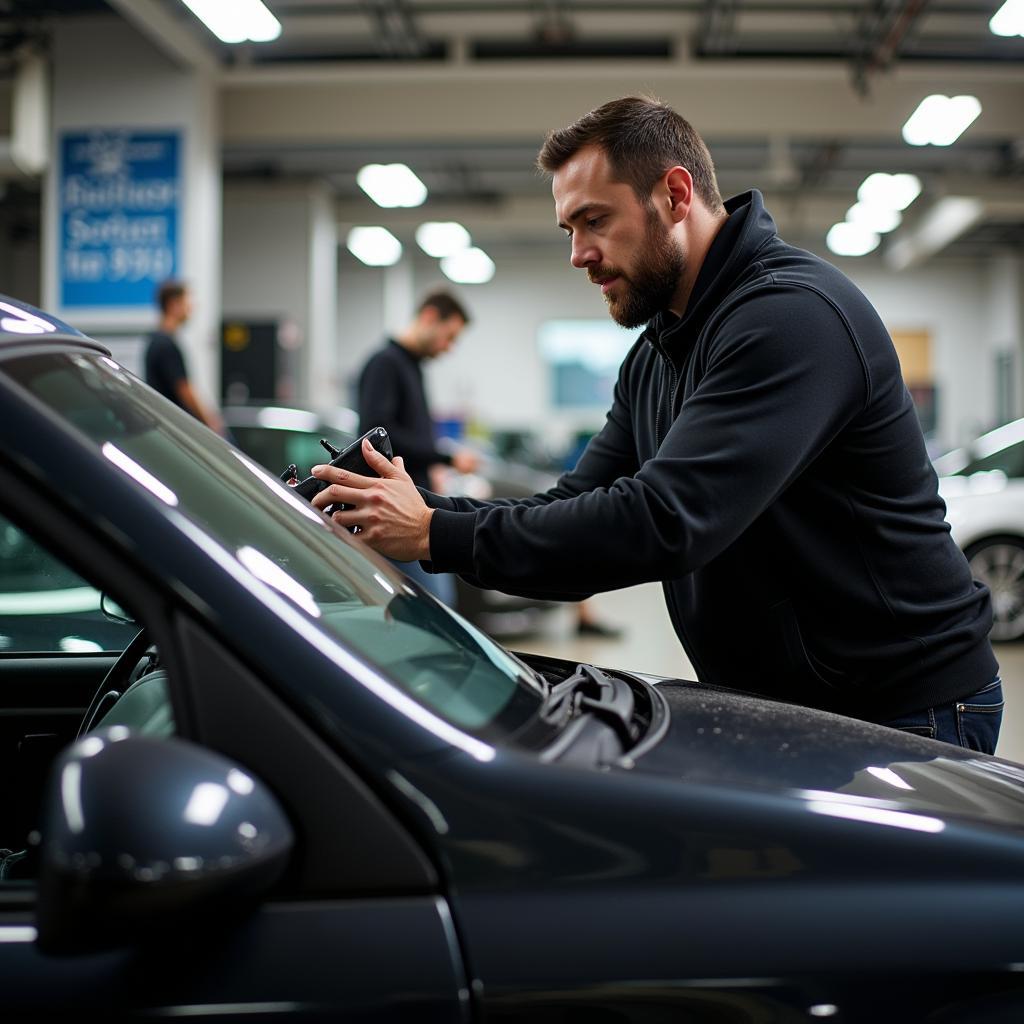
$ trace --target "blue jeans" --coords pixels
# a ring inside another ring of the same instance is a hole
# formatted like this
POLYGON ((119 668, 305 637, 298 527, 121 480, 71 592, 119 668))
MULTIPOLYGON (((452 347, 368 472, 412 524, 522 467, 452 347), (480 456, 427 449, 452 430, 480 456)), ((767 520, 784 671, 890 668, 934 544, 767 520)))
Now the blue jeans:
POLYGON ((419 561, 405 562, 400 562, 392 560, 395 567, 417 582, 422 587, 450 607, 454 607, 456 598, 455 577, 449 574, 432 574, 423 569, 419 561))
POLYGON ((997 677, 993 682, 974 694, 946 704, 920 710, 883 723, 887 726, 918 735, 936 739, 972 750, 992 754, 995 750, 1003 712, 1004 702, 1001 680, 997 677))

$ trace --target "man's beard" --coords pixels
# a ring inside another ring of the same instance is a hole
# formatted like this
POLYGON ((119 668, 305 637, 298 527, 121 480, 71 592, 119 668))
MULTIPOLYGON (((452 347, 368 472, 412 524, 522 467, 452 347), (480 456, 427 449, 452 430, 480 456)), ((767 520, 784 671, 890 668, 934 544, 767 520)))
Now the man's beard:
MULTIPOLYGON (((605 296, 611 317, 624 328, 636 328, 646 325, 656 314, 669 307, 678 287, 686 266, 685 254, 679 244, 662 224, 654 211, 648 212, 648 228, 644 248, 629 275, 619 274, 626 287, 622 298, 614 299, 609 292, 605 296)), ((607 272, 602 271, 600 277, 612 276, 607 272)))

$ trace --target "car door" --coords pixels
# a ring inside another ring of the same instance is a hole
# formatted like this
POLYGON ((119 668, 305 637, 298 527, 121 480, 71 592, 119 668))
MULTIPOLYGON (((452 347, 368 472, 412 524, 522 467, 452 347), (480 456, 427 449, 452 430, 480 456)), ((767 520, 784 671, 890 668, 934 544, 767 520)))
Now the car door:
POLYGON ((54 557, 6 516, 0 514, 0 749, 0 806, 7 810, 0 818, 0 877, 14 864, 8 859, 22 848, 24 838, 35 826, 35 812, 46 767, 60 748, 72 740, 93 694, 119 654, 138 630, 130 620, 103 612, 102 594, 60 559, 54 557))
MULTIPOLYGON (((46 673, 33 667, 39 653, 7 655, 7 681, 0 698, 10 737, 29 734, 45 710, 58 739, 32 766, 34 777, 20 764, 5 781, 6 870, 0 880, 0 975, 5 1011, 16 1016, 43 1015, 46 1019, 183 1015, 233 1021, 268 1018, 457 1022, 468 1018, 467 988, 452 924, 436 871, 414 840, 343 759, 265 688, 261 679, 221 642, 198 617, 82 525, 65 519, 51 546, 34 523, 39 557, 97 592, 115 583, 118 599, 138 615, 127 632, 145 628, 164 672, 173 736, 160 739, 168 744, 182 737, 227 757, 273 791, 298 838, 285 876, 256 908, 190 924, 166 921, 154 913, 144 939, 63 955, 44 953, 36 944, 40 853, 31 835, 40 816, 39 800, 67 798, 46 776, 47 763, 75 734, 84 708, 112 660, 106 653, 86 672, 65 652, 50 652, 46 673), (13 811, 31 787, 35 801, 18 820, 13 811), (59 552, 64 551, 75 551, 74 569, 59 552), (39 701, 27 699, 35 686, 39 701)), ((8 756, 16 763, 24 746, 14 742, 8 756)))

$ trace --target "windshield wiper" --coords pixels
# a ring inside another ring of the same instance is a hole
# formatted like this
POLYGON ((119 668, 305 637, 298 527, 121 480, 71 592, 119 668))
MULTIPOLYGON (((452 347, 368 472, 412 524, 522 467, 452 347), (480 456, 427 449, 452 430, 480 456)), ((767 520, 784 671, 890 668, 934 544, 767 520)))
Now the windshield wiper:
POLYGON ((633 724, 634 710, 634 698, 632 690, 626 682, 610 675, 593 666, 580 664, 573 675, 561 682, 552 686, 540 709, 540 717, 546 722, 560 728, 576 717, 585 713, 592 713, 613 728, 625 748, 635 743, 638 733, 637 726, 633 724))

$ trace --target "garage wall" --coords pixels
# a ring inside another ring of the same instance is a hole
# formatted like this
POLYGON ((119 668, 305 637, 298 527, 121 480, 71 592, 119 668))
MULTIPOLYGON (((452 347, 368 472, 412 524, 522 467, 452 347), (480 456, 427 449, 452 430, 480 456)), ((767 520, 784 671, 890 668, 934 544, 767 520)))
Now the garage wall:
POLYGON ((995 405, 993 352, 990 344, 987 267, 978 263, 944 263, 897 274, 882 267, 851 267, 848 260, 841 267, 872 301, 889 330, 927 330, 932 337, 935 380, 938 393, 938 441, 943 448, 963 443, 991 425, 995 405))

